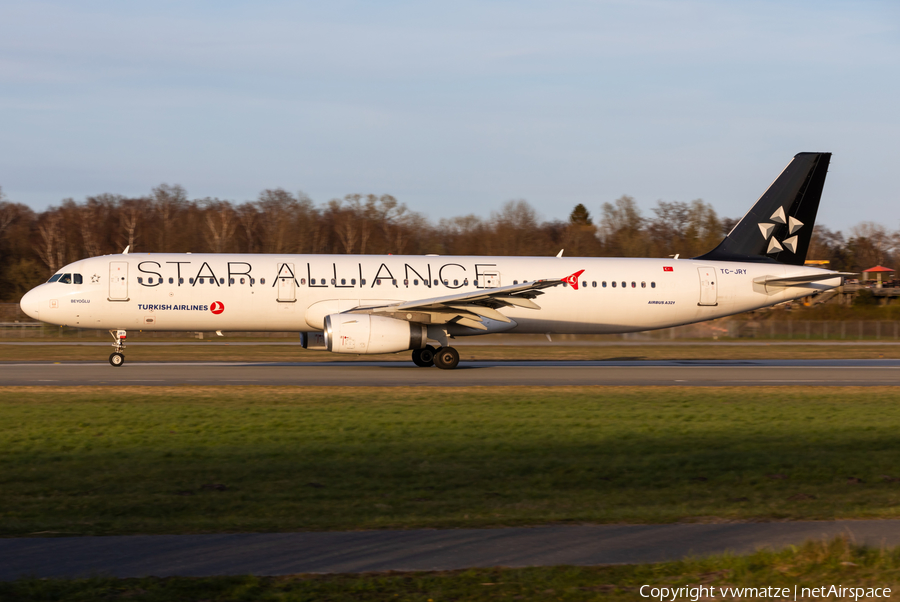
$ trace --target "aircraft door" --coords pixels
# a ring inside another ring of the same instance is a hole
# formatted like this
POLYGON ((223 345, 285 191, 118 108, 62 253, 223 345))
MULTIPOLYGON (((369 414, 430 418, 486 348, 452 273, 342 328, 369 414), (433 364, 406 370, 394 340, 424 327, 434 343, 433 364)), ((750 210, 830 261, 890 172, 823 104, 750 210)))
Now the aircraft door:
POLYGON ((294 264, 283 263, 279 265, 279 270, 277 278, 277 301, 284 303, 292 303, 296 301, 296 283, 294 269, 294 264))
POLYGON ((110 262, 109 269, 109 289, 108 300, 113 301, 128 301, 128 262, 120 261, 110 262))
POLYGON ((500 286, 500 276, 499 272, 485 272, 482 276, 484 282, 483 287, 486 288, 495 288, 500 286))
POLYGON ((713 306, 717 305, 717 287, 716 272, 714 268, 708 267, 698 267, 700 286, 700 299, 698 305, 703 306, 713 306))

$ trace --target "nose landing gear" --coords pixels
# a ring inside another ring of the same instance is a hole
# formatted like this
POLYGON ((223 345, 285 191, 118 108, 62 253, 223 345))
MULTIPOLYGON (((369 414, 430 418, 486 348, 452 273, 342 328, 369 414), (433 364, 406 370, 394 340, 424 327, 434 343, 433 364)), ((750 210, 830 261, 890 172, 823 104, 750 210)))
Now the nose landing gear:
POLYGON ((109 330, 110 333, 114 340, 113 346, 115 350, 109 357, 109 363, 115 367, 119 367, 123 365, 125 361, 124 351, 127 334, 125 330, 119 330, 115 331, 109 330))

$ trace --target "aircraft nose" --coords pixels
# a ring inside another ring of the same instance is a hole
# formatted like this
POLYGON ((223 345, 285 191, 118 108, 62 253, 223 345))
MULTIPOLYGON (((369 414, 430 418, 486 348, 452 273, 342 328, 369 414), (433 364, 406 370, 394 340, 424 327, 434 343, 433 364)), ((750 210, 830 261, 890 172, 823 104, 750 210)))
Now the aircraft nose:
POLYGON ((24 295, 20 301, 20 307, 24 313, 34 320, 40 320, 39 313, 41 293, 36 289, 33 289, 24 295))

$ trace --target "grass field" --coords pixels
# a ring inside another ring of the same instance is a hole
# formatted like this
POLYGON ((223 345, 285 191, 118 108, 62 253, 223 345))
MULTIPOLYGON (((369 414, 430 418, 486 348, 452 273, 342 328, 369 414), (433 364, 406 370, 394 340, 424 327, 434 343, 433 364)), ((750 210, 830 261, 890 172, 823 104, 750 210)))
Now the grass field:
MULTIPOLYGON (((583 346, 517 345, 467 345, 465 341, 454 341, 463 361, 482 360, 664 360, 711 359, 900 359, 900 345, 892 344, 860 345, 812 345, 804 344, 744 345, 690 344, 668 345, 664 344, 583 346)), ((191 361, 276 361, 280 362, 359 361, 388 361, 411 362, 409 353, 360 356, 340 355, 322 351, 311 351, 294 346, 260 343, 256 345, 143 345, 137 343, 128 345, 126 352, 128 362, 191 361)), ((105 345, 13 345, 0 343, 0 362, 29 361, 105 361, 113 348, 105 345)))
MULTIPOLYGON (((222 601, 274 601, 361 602, 388 600, 424 602, 505 600, 641 600, 641 586, 676 588, 704 586, 711 597, 700 598, 720 600, 769 598, 775 588, 787 588, 790 594, 777 599, 791 599, 796 585, 799 600, 826 598, 803 589, 836 586, 848 588, 891 588, 890 597, 900 591, 900 551, 868 549, 854 546, 842 539, 826 543, 812 543, 778 552, 760 552, 744 557, 725 556, 650 565, 591 567, 548 567, 521 569, 486 569, 449 572, 393 573, 350 575, 306 575, 267 578, 244 576, 207 578, 47 580, 22 580, 0 584, 0 600, 67 601, 126 600, 139 602, 222 601), (748 595, 747 588, 765 588, 769 596, 748 595), (742 590, 743 596, 734 596, 734 589, 742 590)), ((679 600, 691 600, 688 589, 679 600)))
POLYGON ((247 387, 51 388, 0 388, 0 535, 227 532, 378 528, 486 526, 582 522, 641 522, 899 517, 900 511, 900 409, 895 388, 774 387, 736 388, 471 388, 467 389, 247 387))

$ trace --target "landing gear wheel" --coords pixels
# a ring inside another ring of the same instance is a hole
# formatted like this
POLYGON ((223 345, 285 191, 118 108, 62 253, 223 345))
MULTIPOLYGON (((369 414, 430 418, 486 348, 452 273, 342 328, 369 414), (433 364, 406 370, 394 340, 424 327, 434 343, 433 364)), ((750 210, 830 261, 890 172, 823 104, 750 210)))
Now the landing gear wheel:
POLYGON ((430 346, 426 346, 425 348, 413 350, 412 357, 413 362, 419 367, 431 367, 435 365, 434 358, 436 351, 434 347, 430 346))
POLYGON ((434 363, 438 368, 447 370, 454 369, 459 365, 459 353, 454 347, 442 347, 437 350, 434 356, 434 363))
POLYGON ((125 360, 124 354, 117 352, 113 352, 109 357, 109 362, 112 366, 116 367, 120 367, 124 364, 125 360))

